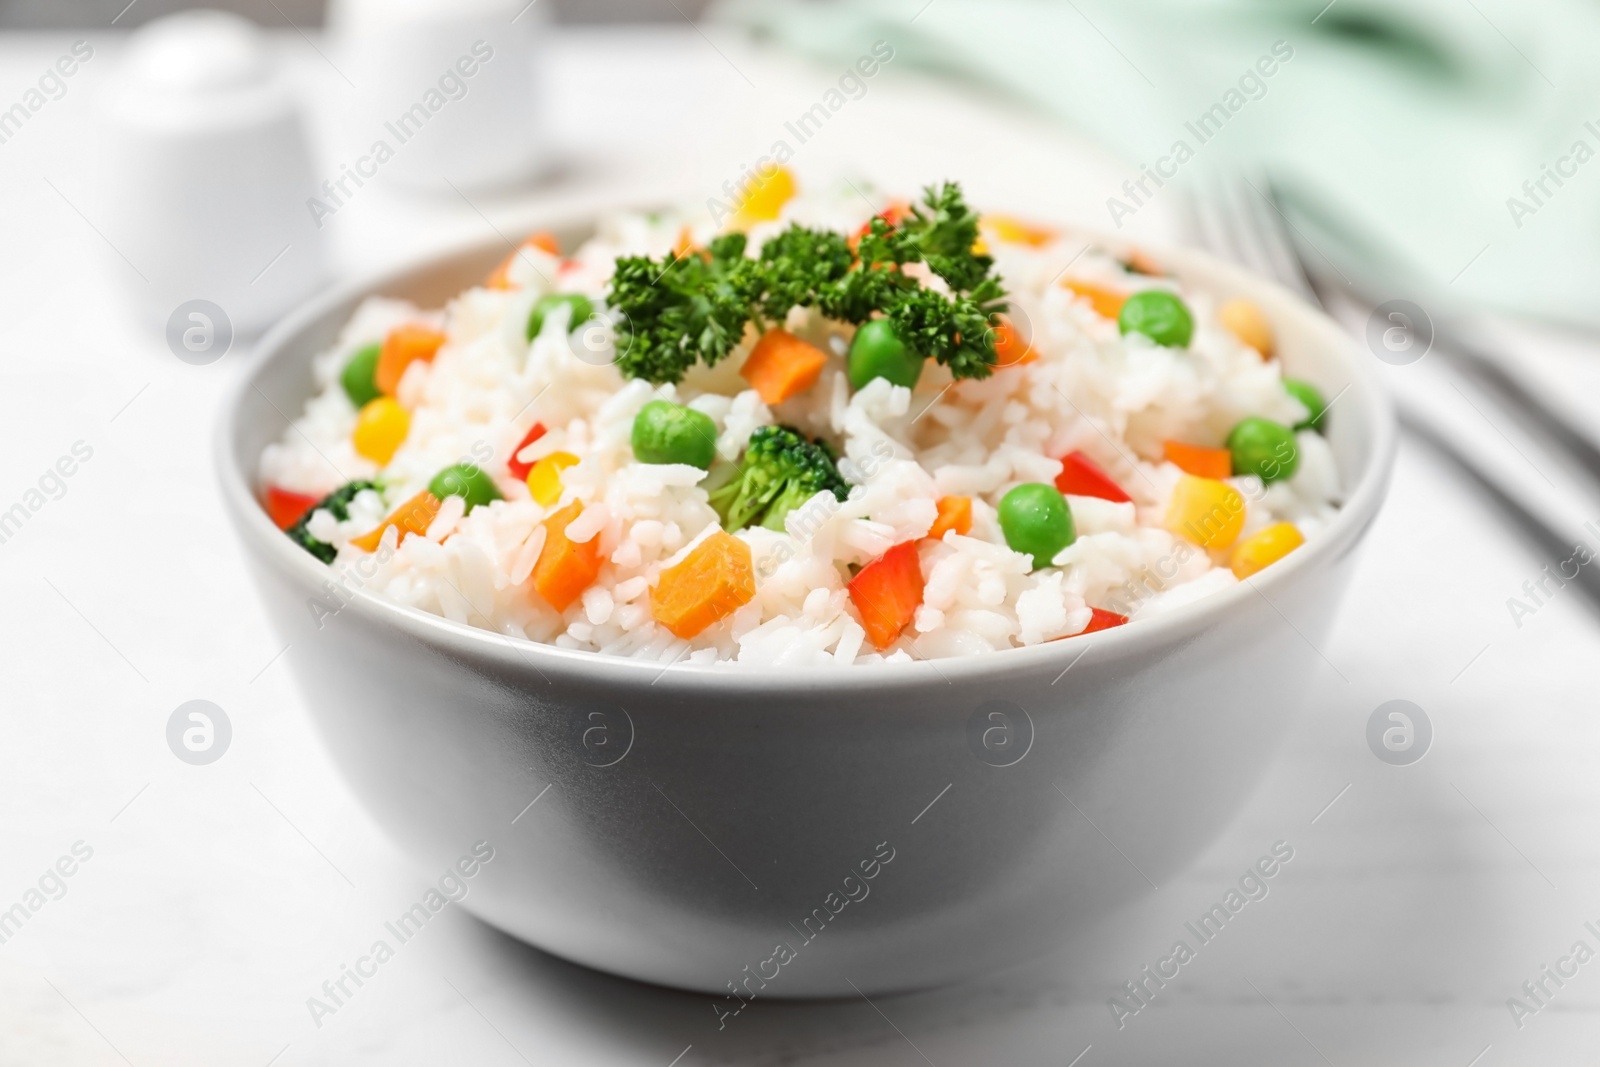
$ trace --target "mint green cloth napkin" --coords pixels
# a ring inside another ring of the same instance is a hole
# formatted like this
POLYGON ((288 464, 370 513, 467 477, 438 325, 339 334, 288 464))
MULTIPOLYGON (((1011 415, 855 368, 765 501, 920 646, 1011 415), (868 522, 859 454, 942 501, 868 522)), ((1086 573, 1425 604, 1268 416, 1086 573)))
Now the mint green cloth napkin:
POLYGON ((1210 171, 1257 166, 1272 178, 1298 231, 1341 270, 1384 297, 1403 296, 1462 309, 1490 308, 1593 327, 1600 321, 1600 4, 1580 0, 1225 0, 724 0, 712 14, 834 63, 851 60, 880 37, 894 44, 896 67, 913 66, 998 88, 1051 113, 1126 158, 1132 190, 1106 189, 1105 229, 1115 230, 1147 193, 1168 197, 1210 171), (1146 167, 1169 176, 1159 192, 1146 167))

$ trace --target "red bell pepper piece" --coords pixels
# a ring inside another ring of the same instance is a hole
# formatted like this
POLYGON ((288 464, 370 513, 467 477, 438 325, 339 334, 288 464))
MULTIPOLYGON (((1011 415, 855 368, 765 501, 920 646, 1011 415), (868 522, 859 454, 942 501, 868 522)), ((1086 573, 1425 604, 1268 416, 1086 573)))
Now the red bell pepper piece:
POLYGON ((910 621, 923 601, 924 579, 921 571, 916 542, 908 541, 895 546, 862 568, 849 583, 848 588, 867 634, 875 647, 882 649, 891 644, 910 621))
POLYGON ((1075 451, 1062 458, 1063 469, 1055 481, 1056 488, 1064 494, 1094 497, 1120 503, 1132 502, 1130 496, 1082 451, 1075 451))
MULTIPOLYGON (((891 229, 895 228, 911 214, 909 205, 902 201, 893 201, 889 206, 875 214, 875 218, 880 218, 889 224, 891 229)), ((871 220, 861 226, 849 240, 849 245, 853 250, 861 237, 869 233, 871 229, 871 220)))
POLYGON ((522 450, 545 435, 546 429, 542 424, 536 422, 513 450, 507 462, 508 471, 519 481, 525 481, 533 463, 520 461, 517 457, 522 450))
POLYGON ((298 522, 321 498, 286 490, 273 486, 267 486, 265 493, 264 505, 271 519, 279 529, 286 530, 298 522))
POLYGON ((1128 617, 1107 610, 1096 608, 1091 608, 1091 619, 1087 627, 1079 635, 1086 634, 1123 625, 1129 621, 1128 617))

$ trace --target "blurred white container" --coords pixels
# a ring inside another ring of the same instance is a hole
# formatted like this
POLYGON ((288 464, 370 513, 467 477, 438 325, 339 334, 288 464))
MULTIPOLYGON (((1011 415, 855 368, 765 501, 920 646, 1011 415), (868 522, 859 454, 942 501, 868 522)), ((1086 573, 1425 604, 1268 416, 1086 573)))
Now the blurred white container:
POLYGON ((548 161, 537 110, 536 55, 543 8, 527 0, 331 0, 328 16, 340 67, 356 87, 344 116, 343 141, 362 156, 364 176, 430 191, 479 190, 504 187, 536 175, 548 161))
POLYGON ((324 278, 325 250, 306 202, 314 180, 309 143, 299 104, 259 31, 239 16, 215 11, 190 11, 155 20, 132 34, 119 64, 97 100, 109 161, 101 177, 100 203, 113 213, 117 247, 147 278, 141 281, 124 270, 134 304, 149 318, 164 323, 179 305, 201 298, 219 305, 239 333, 258 330, 311 292, 324 278))

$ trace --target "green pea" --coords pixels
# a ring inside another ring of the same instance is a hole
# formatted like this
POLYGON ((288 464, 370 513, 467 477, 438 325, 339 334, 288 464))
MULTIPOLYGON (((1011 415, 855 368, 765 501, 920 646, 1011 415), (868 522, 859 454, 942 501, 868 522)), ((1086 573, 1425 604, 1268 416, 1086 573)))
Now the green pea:
POLYGON ((1129 297, 1124 304, 1118 318, 1119 330, 1124 335, 1134 332, 1142 334, 1159 345, 1177 348, 1187 347, 1193 335, 1193 317, 1183 301, 1170 292, 1158 288, 1139 292, 1129 297))
POLYGON ((450 495, 463 497, 468 513, 476 507, 503 498, 490 476, 480 468, 470 463, 459 463, 442 469, 429 484, 428 491, 441 500, 450 495))
POLYGON ((1249 417, 1237 424, 1228 436, 1227 446, 1232 454, 1232 463, 1235 474, 1255 474, 1265 483, 1291 478, 1295 472, 1299 460, 1293 429, 1260 417, 1249 417))
POLYGON ((375 374, 381 351, 381 343, 374 343, 358 349, 346 364, 341 374, 341 385, 352 403, 358 409, 382 394, 375 382, 375 374))
POLYGON ((925 359, 911 350, 900 337, 889 319, 875 319, 860 325, 848 351, 847 372, 852 387, 859 390, 876 378, 883 378, 896 385, 913 388, 918 381, 925 359))
POLYGON ((1309 416, 1294 426, 1294 430, 1311 429, 1320 433, 1323 429, 1327 405, 1320 391, 1314 386, 1304 380, 1285 378, 1283 382, 1285 390, 1308 410, 1309 416))
POLYGON ((573 293, 545 294, 535 302, 529 317, 526 330, 526 338, 531 341, 541 332, 547 315, 563 304, 571 308, 568 324, 568 333, 574 332, 593 315, 593 304, 585 295, 573 293))
POLYGON ((708 470, 716 456, 716 428, 712 419, 704 413, 657 398, 645 404, 634 420, 631 435, 632 448, 638 461, 653 464, 686 464, 708 470))
POLYGON ((998 506, 998 518, 1007 544, 1012 550, 1031 555, 1035 571, 1050 565, 1054 556, 1075 541, 1075 527, 1070 508, 1063 494, 1052 486, 1041 483, 1025 483, 1015 487, 1005 494, 998 506))

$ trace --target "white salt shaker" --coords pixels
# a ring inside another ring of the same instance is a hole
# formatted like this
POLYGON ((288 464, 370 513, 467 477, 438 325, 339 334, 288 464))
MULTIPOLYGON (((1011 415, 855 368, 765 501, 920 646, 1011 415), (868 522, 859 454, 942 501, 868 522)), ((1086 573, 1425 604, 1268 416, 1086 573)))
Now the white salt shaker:
POLYGON ((356 90, 348 95, 341 135, 348 166, 363 178, 447 194, 506 187, 537 175, 548 161, 538 113, 536 60, 544 9, 537 0, 331 0, 328 20, 336 47, 337 62, 356 90))
POLYGON ((307 295, 324 279, 325 249, 306 203, 314 185, 311 152, 303 115, 289 83, 254 25, 235 15, 215 11, 190 11, 157 19, 135 32, 97 104, 108 155, 99 200, 114 215, 116 248, 131 269, 118 265, 136 305, 150 319, 189 328, 188 306, 207 301, 230 321, 215 323, 213 310, 204 314, 211 327, 247 333, 260 329, 307 295))

